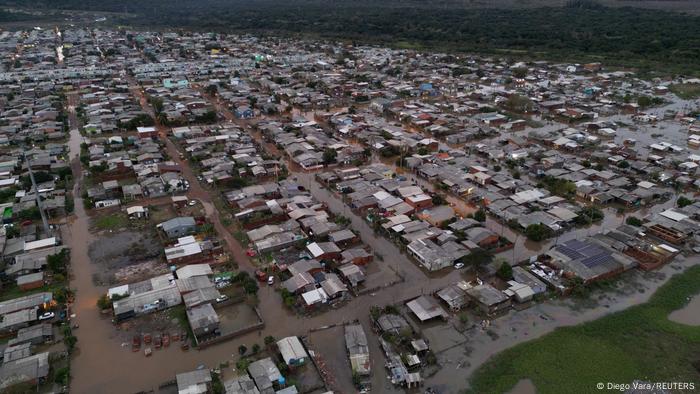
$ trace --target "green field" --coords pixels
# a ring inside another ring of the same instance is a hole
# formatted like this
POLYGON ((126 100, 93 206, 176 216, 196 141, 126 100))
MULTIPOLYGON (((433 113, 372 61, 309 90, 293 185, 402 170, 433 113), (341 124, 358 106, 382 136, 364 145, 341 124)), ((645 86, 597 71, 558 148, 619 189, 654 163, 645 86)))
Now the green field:
POLYGON ((599 393, 595 386, 599 382, 629 383, 637 379, 654 382, 665 381, 695 382, 696 388, 700 381, 700 328, 671 322, 667 317, 673 311, 682 308, 687 302, 687 298, 700 293, 700 266, 696 266, 683 273, 675 276, 654 294, 649 302, 592 322, 572 327, 560 328, 541 338, 515 346, 497 355, 475 372, 470 381, 471 393, 503 393, 509 391, 520 379, 531 379, 540 394, 555 393, 599 393))
POLYGON ((670 85, 670 90, 675 94, 681 98, 686 99, 694 99, 700 97, 700 84, 693 84, 687 83, 689 84, 676 84, 670 85))
POLYGON ((116 230, 125 227, 129 226, 129 219, 124 213, 119 212, 115 213, 106 215, 95 218, 94 223, 95 227, 99 230, 116 230))

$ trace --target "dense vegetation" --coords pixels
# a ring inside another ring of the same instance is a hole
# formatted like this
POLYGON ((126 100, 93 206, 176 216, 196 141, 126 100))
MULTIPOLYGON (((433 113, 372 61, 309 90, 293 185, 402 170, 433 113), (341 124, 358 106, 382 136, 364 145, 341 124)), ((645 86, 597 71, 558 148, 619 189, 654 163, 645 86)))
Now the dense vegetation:
MULTIPOLYGON (((260 0, 253 3, 233 0, 154 0, 145 2, 138 0, 40 0, 32 2, 33 9, 55 9, 105 11, 117 13, 110 16, 110 22, 138 27, 167 27, 227 32, 249 32, 323 37, 391 44, 398 47, 511 54, 525 57, 591 61, 597 60, 619 65, 661 69, 683 73, 699 73, 697 65, 700 60, 700 17, 678 13, 632 8, 605 8, 590 0, 568 2, 565 6, 515 9, 477 8, 464 2, 453 0, 430 2, 387 0, 373 2, 360 0, 335 0, 332 5, 320 0, 260 0)), ((18 0, 0 0, 0 5, 27 5, 18 0)))
POLYGON ((586 324, 558 329, 549 335, 511 348, 494 357, 475 373, 471 381, 471 393, 506 393, 521 379, 531 379, 539 393, 576 392, 580 393, 595 392, 597 382, 631 383, 635 379, 643 379, 650 382, 671 381, 697 382, 700 378, 700 330, 696 327, 680 324, 668 320, 668 315, 675 310, 683 308, 689 297, 700 293, 700 267, 696 266, 684 273, 677 275, 655 293, 649 302, 586 324))

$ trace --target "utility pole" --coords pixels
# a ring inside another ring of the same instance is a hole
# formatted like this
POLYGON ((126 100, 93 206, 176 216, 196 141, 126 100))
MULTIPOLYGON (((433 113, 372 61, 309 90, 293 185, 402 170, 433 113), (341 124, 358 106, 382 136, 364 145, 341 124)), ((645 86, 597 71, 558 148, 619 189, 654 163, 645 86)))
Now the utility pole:
POLYGON ((45 212, 43 208, 37 185, 34 176, 31 166, 30 159, 27 158, 27 166, 32 184, 35 192, 35 196, 37 205, 39 209, 44 229, 47 235, 49 233, 49 227, 45 212))

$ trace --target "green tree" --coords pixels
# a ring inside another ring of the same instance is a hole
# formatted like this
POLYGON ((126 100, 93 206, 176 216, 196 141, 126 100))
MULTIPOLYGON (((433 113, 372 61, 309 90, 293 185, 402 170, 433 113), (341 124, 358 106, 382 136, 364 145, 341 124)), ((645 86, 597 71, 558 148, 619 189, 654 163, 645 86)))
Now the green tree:
POLYGON ((626 224, 638 227, 642 225, 642 220, 634 216, 631 216, 626 219, 626 224))
POLYGON ((535 242, 539 242, 551 236, 553 231, 548 227, 540 223, 537 224, 532 224, 528 226, 525 230, 525 234, 527 238, 535 242))
POLYGON ((238 351, 241 356, 245 355, 247 351, 247 347, 245 345, 241 345, 238 347, 238 351))
POLYGON ((323 160, 324 164, 328 164, 335 163, 336 161, 337 155, 337 151, 333 149, 329 148, 326 148, 323 153, 323 160))
POLYGON ((99 297, 97 301, 97 305, 100 310, 105 310, 111 307, 112 303, 108 295, 107 294, 103 294, 103 295, 99 297))
POLYGON ((482 208, 481 208, 475 212, 473 216, 474 220, 481 222, 485 222, 486 220, 486 213, 484 209, 482 208))
POLYGON ((503 261, 499 267, 497 271, 497 275, 502 279, 507 281, 512 279, 513 277, 513 270, 511 266, 508 262, 504 261, 503 261))
POLYGON ((682 208, 692 204, 694 203, 694 201, 689 199, 684 196, 679 196, 677 200, 677 203, 678 207, 682 208))

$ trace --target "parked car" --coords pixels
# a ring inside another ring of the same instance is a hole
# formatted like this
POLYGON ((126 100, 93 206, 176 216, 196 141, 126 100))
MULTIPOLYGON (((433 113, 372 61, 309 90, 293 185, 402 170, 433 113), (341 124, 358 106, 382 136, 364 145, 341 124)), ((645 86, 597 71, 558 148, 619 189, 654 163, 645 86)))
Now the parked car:
POLYGON ((46 312, 42 314, 41 314, 38 319, 41 320, 46 320, 51 319, 55 317, 55 313, 53 312, 46 312))
POLYGON ((217 296, 216 301, 218 303, 223 302, 229 299, 230 298, 226 295, 222 295, 218 297, 217 296))
POLYGON ((263 282, 267 279, 267 275, 264 271, 260 270, 256 270, 255 273, 256 278, 261 282, 263 282))
POLYGON ((455 263, 454 266, 455 269, 460 269, 464 268, 464 263, 458 262, 459 263, 455 263))
POLYGON ((193 206, 197 204, 197 200, 190 200, 187 205, 189 206, 193 206))
POLYGON ((216 283, 215 287, 218 289, 221 289, 230 286, 231 283, 228 281, 223 281, 216 283))
POLYGON ((267 280, 267 284, 269 285, 273 285, 275 281, 274 278, 274 276, 269 276, 267 280))

